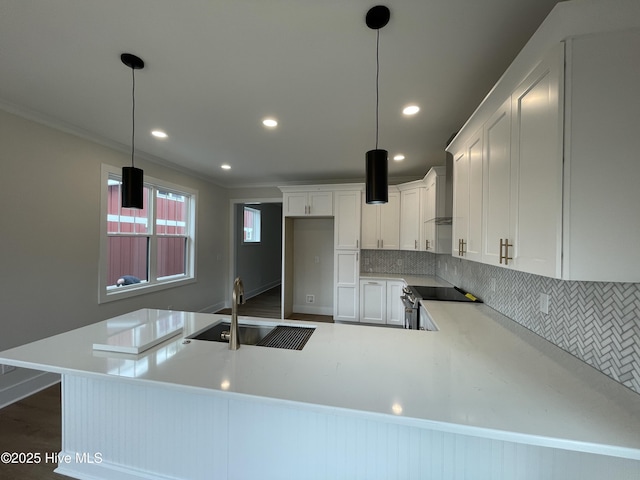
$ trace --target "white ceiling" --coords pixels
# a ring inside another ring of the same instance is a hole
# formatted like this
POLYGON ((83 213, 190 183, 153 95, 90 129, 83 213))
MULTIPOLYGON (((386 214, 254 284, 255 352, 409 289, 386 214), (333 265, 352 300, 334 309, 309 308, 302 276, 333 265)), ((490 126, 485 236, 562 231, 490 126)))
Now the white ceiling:
MULTIPOLYGON (((338 181, 363 181, 365 151, 375 148, 375 60, 376 32, 365 25, 364 16, 373 3, 365 0, 0 0, 0 107, 41 118, 126 150, 131 146, 131 70, 120 63, 120 53, 131 52, 143 58, 146 68, 136 72, 136 152, 147 158, 178 165, 226 186, 270 185, 338 181), (265 116, 275 116, 280 124, 276 130, 266 130, 260 123, 265 116), (148 134, 153 127, 165 130, 170 138, 160 141, 148 134), (231 171, 220 170, 223 163, 231 164, 231 171)), ((403 163, 390 160, 389 175, 397 180, 422 177, 430 166, 444 164, 444 146, 450 135, 461 127, 558 0, 387 0, 392 19, 380 32, 380 148, 407 156, 403 163), (414 118, 403 117, 401 107, 414 102, 422 108, 414 118)))

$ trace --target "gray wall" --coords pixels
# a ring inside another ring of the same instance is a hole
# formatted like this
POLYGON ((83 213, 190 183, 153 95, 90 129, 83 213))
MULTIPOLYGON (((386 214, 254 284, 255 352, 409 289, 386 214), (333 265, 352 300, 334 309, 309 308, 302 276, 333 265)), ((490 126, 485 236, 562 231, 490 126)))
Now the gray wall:
POLYGON ((236 257, 236 275, 242 279, 245 292, 245 298, 249 298, 281 284, 282 264, 282 203, 262 203, 249 205, 250 207, 261 211, 262 240, 260 244, 243 244, 243 212, 244 204, 235 205, 236 217, 235 253, 236 257))
MULTIPOLYGON (((0 208, 1 212, 0 263, 2 286, 0 290, 0 351, 144 307, 167 308, 170 304, 175 309, 197 311, 224 304, 227 290, 228 263, 228 196, 226 190, 192 176, 138 159, 135 165, 144 169, 145 174, 198 190, 197 235, 197 283, 98 305, 98 284, 101 172, 101 163, 119 167, 131 161, 129 155, 0 110, 0 208)), ((0 376, 0 393, 23 379, 26 374, 16 371, 0 376)))
POLYGON ((447 255, 436 255, 424 252, 382 251, 362 251, 361 271, 365 272, 410 273, 434 274, 453 284, 471 292, 480 298, 489 306, 640 394, 640 284, 625 283, 565 281, 534 275, 460 259, 447 255), (549 314, 539 312, 539 293, 550 295, 549 314), (490 279, 495 279, 495 290, 490 279))

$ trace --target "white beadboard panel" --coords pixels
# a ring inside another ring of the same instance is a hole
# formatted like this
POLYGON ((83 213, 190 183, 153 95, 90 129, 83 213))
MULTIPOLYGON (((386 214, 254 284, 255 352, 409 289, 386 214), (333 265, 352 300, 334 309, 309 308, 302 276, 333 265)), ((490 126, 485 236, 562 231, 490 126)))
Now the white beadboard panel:
MULTIPOLYGON (((107 470, 112 466, 113 473, 134 475, 134 478, 209 479, 211 466, 215 464, 216 474, 226 478, 227 452, 227 401, 213 396, 181 392, 171 389, 103 380, 93 378, 64 375, 62 383, 63 427, 62 450, 74 458, 76 453, 102 454, 101 470, 107 470)), ((59 465, 67 472, 74 470, 72 465, 59 465)), ((81 470, 85 470, 91 466, 79 465, 81 470)), ((79 478, 113 478, 96 476, 79 478)))
POLYGON ((404 480, 408 479, 453 480, 485 480, 599 480, 606 478, 625 480, 640 480, 640 462, 631 460, 515 443, 412 427, 341 412, 335 414, 256 400, 235 400, 229 404, 229 479, 293 479, 326 480, 333 479, 404 480))

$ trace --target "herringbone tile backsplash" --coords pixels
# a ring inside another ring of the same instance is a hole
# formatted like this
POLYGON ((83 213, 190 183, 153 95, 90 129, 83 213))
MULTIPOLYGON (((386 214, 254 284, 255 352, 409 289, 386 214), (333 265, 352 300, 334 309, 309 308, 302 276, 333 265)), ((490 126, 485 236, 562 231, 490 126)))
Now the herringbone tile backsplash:
MULTIPOLYGON (((398 264, 398 258, 408 271, 390 271, 386 273, 412 273, 435 274, 451 283, 469 291, 483 300, 486 304, 640 394, 640 284, 623 283, 563 281, 459 259, 446 255, 434 255, 426 252, 397 252, 363 251, 363 259, 368 258, 369 269, 398 264), (550 295, 549 314, 542 314, 539 309, 539 298, 541 292, 550 295), (405 264, 414 260, 403 256, 408 253, 421 257, 411 266, 405 264), (496 279, 493 291, 491 279, 496 279)), ((384 272, 384 270, 369 270, 361 263, 362 271, 384 272)))

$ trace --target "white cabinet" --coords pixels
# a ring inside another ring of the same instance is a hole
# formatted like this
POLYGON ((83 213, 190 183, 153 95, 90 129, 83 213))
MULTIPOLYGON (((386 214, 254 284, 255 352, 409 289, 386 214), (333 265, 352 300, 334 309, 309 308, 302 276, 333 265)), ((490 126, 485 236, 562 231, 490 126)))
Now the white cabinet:
POLYGON ((401 192, 400 207, 400 250, 424 250, 421 240, 422 220, 421 204, 424 193, 424 184, 421 180, 398 185, 401 192))
POLYGON ((361 201, 362 193, 360 190, 348 191, 339 191, 334 192, 335 217, 334 230, 334 247, 337 249, 360 249, 360 244, 361 201))
POLYGON ((640 83, 637 54, 640 49, 640 20, 628 3, 616 2, 616 17, 602 23, 600 6, 595 2, 567 2, 567 14, 547 24, 537 32, 447 148, 454 155, 454 184, 453 255, 543 276, 577 281, 640 282, 640 249, 629 247, 640 243, 640 189, 636 186, 640 173, 636 141, 640 125, 637 87, 640 83), (480 242, 473 241, 476 231, 481 231, 480 242), (481 255, 474 254, 479 244, 481 255))
POLYGON ((473 260, 481 260, 482 224, 482 194, 483 154, 483 133, 481 128, 467 141, 462 150, 454 154, 453 173, 453 214, 452 243, 452 256, 473 260))
POLYGON ((512 185, 511 170, 511 100, 509 97, 496 113, 489 119, 484 128, 483 201, 483 213, 484 225, 482 245, 482 262, 497 265, 501 264, 505 266, 513 262, 504 258, 512 255, 514 238, 510 227, 511 219, 511 204, 513 200, 511 196, 512 185), (505 253, 505 243, 508 247, 505 253))
POLYGON ((379 279, 362 279, 360 282, 360 320, 362 323, 391 325, 400 326, 404 325, 404 306, 401 300, 402 290, 405 285, 402 281, 379 279))
POLYGON ((552 277, 561 277, 562 233, 562 180, 563 156, 562 149, 564 44, 560 44, 534 69, 515 91, 511 98, 512 117, 511 178, 511 234, 510 243, 513 247, 503 246, 503 256, 513 257, 513 267, 520 271, 552 277))
POLYGON ((351 250, 335 250, 334 273, 334 320, 338 321, 359 322, 359 317, 358 306, 359 300, 359 273, 360 269, 359 260, 359 252, 351 250))
POLYGON ((404 326, 404 316, 405 308, 401 298, 403 294, 403 288, 407 285, 401 281, 387 281, 387 309, 386 324, 391 325, 404 326))
POLYGON ((385 324, 387 312, 386 309, 387 300, 386 281, 382 280, 360 280, 360 321, 364 323, 385 324))
POLYGON ((355 322, 359 321, 359 270, 361 206, 362 189, 346 190, 337 189, 334 193, 335 207, 334 234, 334 320, 355 322))
POLYGON ((297 191, 285 191, 285 187, 280 187, 283 192, 283 214, 285 217, 290 216, 298 217, 303 216, 333 216, 333 191, 329 190, 321 190, 317 189, 313 190, 297 191))
POLYGON ((398 250, 400 239, 400 194, 396 187, 390 185, 388 196, 388 203, 372 205, 365 203, 363 193, 362 208, 362 218, 361 229, 362 249, 377 249, 398 250))
POLYGON ((576 36, 567 41, 566 94, 564 161, 563 269, 563 279, 578 280, 640 283, 640 190, 638 183, 640 176, 640 159, 638 146, 640 101, 640 70, 638 59, 640 48, 640 18, 637 14, 637 2, 629 2, 635 9, 633 15, 620 14, 629 22, 635 21, 635 28, 595 35, 576 36))
POLYGON ((432 167, 424 178, 423 182, 425 183, 423 202, 423 221, 422 225, 423 231, 422 239, 424 250, 433 253, 451 253, 451 217, 446 217, 445 206, 446 201, 445 194, 445 185, 446 167, 432 167))

